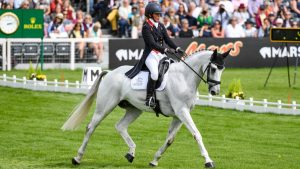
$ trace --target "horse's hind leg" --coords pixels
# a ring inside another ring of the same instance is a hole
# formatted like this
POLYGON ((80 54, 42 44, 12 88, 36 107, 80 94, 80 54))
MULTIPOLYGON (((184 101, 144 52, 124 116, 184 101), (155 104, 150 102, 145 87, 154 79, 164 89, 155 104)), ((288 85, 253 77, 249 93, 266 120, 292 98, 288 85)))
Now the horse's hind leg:
POLYGON ((88 125, 86 129, 86 133, 82 144, 78 151, 78 155, 72 159, 72 163, 75 165, 79 165, 84 153, 89 140, 91 136, 96 128, 100 123, 117 105, 119 101, 117 100, 113 100, 113 98, 104 98, 106 99, 100 98, 99 103, 97 102, 96 110, 95 111, 91 121, 88 125))
POLYGON ((173 142, 177 133, 181 127, 182 126, 182 122, 178 119, 174 117, 171 123, 169 128, 167 137, 165 142, 161 148, 157 151, 154 157, 153 161, 151 161, 149 165, 152 166, 156 166, 158 165, 158 161, 161 157, 162 155, 173 142))
POLYGON ((135 155, 135 150, 136 146, 134 142, 128 133, 127 128, 128 130, 128 126, 138 118, 142 112, 142 111, 139 110, 135 108, 131 107, 131 108, 126 109, 126 112, 122 119, 115 125, 116 129, 120 134, 128 146, 129 147, 129 151, 125 156, 130 163, 132 163, 135 155))

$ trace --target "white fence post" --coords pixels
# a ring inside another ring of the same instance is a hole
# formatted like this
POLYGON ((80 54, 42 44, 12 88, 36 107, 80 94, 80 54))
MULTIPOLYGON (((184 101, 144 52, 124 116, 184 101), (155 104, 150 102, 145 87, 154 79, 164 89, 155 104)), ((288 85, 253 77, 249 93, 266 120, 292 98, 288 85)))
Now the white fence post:
MULTIPOLYGON (((8 39, 7 42, 7 50, 8 48, 7 53, 6 63, 7 69, 5 70, 11 71, 11 55, 12 57, 11 52, 11 39, 8 39)), ((6 57, 5 55, 4 57, 6 57)))
POLYGON ((33 78, 34 87, 35 86, 37 85, 37 81, 36 78, 33 78))
POLYGON ((16 83, 16 75, 13 75, 13 83, 16 83))
POLYGON ((222 95, 222 103, 226 103, 226 99, 225 95, 222 95))
POLYGON ((68 88, 69 87, 69 83, 68 80, 65 80, 65 88, 68 88))
POLYGON ((44 86, 47 86, 47 79, 44 79, 44 86))
POLYGON ((26 85, 27 81, 26 77, 24 75, 23 80, 23 85, 26 85))
POLYGON ((296 102, 297 101, 293 101, 292 104, 292 109, 295 110, 297 109, 296 102))
POLYGON ((249 103, 250 106, 253 106, 254 105, 252 96, 250 99, 249 97, 250 102, 249 103))
POLYGON ((54 79, 54 86, 57 87, 58 87, 58 83, 57 79, 54 79))
POLYGON ((79 86, 80 88, 79 81, 76 81, 76 87, 78 90, 79 86))
POLYGON ((281 109, 282 108, 282 104, 281 100, 278 100, 277 104, 278 103, 278 105, 277 105, 278 109, 281 109))
POLYGON ((6 82, 7 80, 7 75, 5 74, 3 74, 3 81, 6 82))

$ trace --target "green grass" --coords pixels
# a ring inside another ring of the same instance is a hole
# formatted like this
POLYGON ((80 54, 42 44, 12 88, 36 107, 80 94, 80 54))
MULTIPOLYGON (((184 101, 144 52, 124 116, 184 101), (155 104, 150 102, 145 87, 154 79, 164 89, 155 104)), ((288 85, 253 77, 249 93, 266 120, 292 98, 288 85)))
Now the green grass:
MULTIPOLYGON (((291 88, 288 87, 288 83, 287 72, 286 68, 275 68, 273 71, 268 84, 266 88, 263 87, 264 83, 269 71, 269 68, 261 68, 259 69, 226 69, 222 75, 221 94, 226 94, 229 85, 233 79, 240 79, 242 84, 243 89, 247 100, 247 98, 252 97, 256 100, 260 100, 267 99, 271 101, 275 101, 280 100, 285 103, 291 103, 291 101, 297 101, 297 103, 300 103, 300 77, 298 74, 297 84, 291 88)), ((67 70, 59 70, 48 70, 43 72, 47 75, 48 80, 52 80, 57 79, 60 81, 69 80, 69 82, 74 82, 81 79, 82 70, 77 70, 73 71, 67 70)), ((10 76, 14 75, 14 74, 21 78, 21 77, 26 76, 26 71, 20 70, 14 70, 10 72, 6 72, 0 71, 0 76, 4 73, 10 76)), ((201 94, 206 94, 208 93, 206 85, 201 84, 199 89, 201 94)), ((293 73, 290 80, 293 82, 293 73)), ((295 69, 291 67, 291 72, 295 69)))
MULTIPOLYGON (((75 105, 79 103, 84 96, 71 94, 40 92, 0 87, 0 169, 49 169, 55 168, 59 169, 70 168, 91 169, 95 168, 116 169, 151 168, 147 165, 152 159, 154 154, 163 143, 166 135, 170 118, 162 117, 158 118, 153 114, 145 113, 128 129, 137 145, 136 157, 133 164, 129 164, 123 156, 127 151, 127 147, 115 130, 113 125, 123 116, 123 110, 118 108, 111 113, 96 130, 89 144, 81 165, 77 167, 73 167, 70 160, 75 155, 82 141, 86 125, 91 118, 92 112, 78 130, 73 132, 62 132, 60 128, 75 105)), ((196 107, 192 113, 193 118, 201 132, 207 149, 219 169, 300 169, 300 136, 299 132, 300 120, 299 116, 287 116, 267 114, 258 114, 203 107, 196 107)), ((203 168, 204 161, 200 154, 196 143, 188 131, 183 127, 178 134, 174 143, 163 156, 157 169, 195 169, 203 168)))

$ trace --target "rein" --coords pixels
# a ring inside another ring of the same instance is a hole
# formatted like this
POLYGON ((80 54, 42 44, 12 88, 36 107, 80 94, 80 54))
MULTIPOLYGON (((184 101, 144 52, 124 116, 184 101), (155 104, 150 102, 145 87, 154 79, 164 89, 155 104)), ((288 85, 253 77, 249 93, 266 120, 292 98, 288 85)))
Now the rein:
MULTIPOLYGON (((175 52, 174 55, 177 59, 181 61, 193 71, 204 83, 208 83, 206 82, 208 81, 204 80, 203 76, 201 76, 188 64, 178 56, 177 55, 175 52)), ((203 74, 204 76, 205 72, 208 68, 208 65, 203 74)), ((185 54, 184 52, 185 56, 187 56, 186 52, 185 54)))

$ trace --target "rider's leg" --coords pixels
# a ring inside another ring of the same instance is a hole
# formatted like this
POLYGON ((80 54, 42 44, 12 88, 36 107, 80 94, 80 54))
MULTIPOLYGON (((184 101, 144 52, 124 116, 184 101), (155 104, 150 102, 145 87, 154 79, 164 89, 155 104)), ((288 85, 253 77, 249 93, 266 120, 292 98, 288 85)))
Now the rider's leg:
POLYGON ((152 108, 156 107, 155 106, 155 101, 154 94, 157 78, 158 80, 158 66, 159 62, 158 62, 157 58, 155 58, 156 56, 151 53, 150 53, 145 62, 145 63, 148 68, 150 72, 150 77, 148 81, 147 88, 146 105, 152 108))

